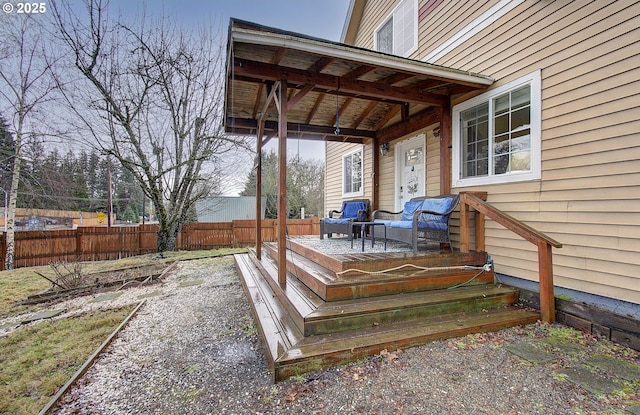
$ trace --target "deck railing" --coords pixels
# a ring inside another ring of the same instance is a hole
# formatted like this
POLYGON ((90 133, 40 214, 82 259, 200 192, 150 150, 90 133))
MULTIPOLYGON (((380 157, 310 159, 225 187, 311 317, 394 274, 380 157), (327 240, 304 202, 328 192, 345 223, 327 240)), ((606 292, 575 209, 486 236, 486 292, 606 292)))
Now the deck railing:
POLYGON ((476 250, 485 251, 485 238, 484 217, 489 218, 537 246, 538 252, 539 284, 540 288, 540 310, 542 320, 546 322, 555 322, 555 304, 552 259, 552 247, 561 248, 562 244, 499 210, 486 202, 486 193, 469 193, 461 192, 460 197, 460 252, 470 252, 470 208, 475 209, 475 242, 476 250))

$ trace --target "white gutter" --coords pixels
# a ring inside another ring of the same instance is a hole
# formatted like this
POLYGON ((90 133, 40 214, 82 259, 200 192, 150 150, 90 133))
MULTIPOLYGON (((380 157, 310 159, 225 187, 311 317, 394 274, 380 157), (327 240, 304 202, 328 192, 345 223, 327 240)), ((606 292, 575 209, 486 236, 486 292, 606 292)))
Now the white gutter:
POLYGON ((381 66, 402 71, 472 84, 487 86, 491 85, 495 81, 491 77, 419 61, 411 60, 391 55, 384 55, 377 52, 360 49, 355 50, 345 45, 323 42, 316 40, 269 32, 233 28, 231 34, 232 41, 266 46, 288 48, 316 54, 328 56, 374 66, 381 66))

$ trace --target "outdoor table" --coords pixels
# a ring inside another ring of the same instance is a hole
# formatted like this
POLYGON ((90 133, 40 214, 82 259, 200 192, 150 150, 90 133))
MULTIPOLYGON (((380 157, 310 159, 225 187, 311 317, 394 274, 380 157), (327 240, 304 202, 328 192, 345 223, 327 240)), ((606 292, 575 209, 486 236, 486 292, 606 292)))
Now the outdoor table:
MULTIPOLYGON (((370 230, 371 236, 371 245, 373 249, 375 242, 375 226, 382 226, 384 230, 384 249, 386 252, 387 246, 387 236, 386 227, 384 223, 369 221, 359 222, 355 221, 351 223, 351 234, 353 234, 353 226, 360 226, 361 233, 362 247, 362 252, 364 252, 365 244, 365 236, 367 228, 371 229, 370 230)), ((351 241, 351 248, 353 248, 353 238, 351 241)))

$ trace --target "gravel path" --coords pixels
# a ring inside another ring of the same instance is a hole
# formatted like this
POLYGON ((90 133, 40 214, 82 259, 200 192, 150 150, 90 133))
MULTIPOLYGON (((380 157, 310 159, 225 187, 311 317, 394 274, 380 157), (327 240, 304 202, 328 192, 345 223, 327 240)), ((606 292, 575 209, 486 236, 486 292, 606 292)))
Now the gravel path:
POLYGON ((593 353, 612 353, 629 362, 640 364, 638 353, 578 332, 568 335, 576 350, 545 364, 533 364, 511 354, 505 349, 506 345, 533 341, 548 336, 548 327, 536 325, 430 343, 421 347, 386 353, 349 365, 316 372, 273 385, 258 336, 231 257, 183 262, 159 285, 138 292, 134 289, 127 290, 128 301, 135 301, 142 293, 147 296, 146 303, 118 337, 65 397, 55 414, 430 414, 622 414, 640 400, 639 381, 629 384, 623 392, 597 396, 566 380, 557 371, 593 353))

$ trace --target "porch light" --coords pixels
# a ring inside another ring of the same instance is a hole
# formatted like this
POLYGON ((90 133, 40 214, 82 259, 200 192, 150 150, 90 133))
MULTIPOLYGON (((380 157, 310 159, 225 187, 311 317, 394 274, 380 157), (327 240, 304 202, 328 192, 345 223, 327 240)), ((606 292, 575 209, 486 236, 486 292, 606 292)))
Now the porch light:
POLYGON ((389 143, 385 143, 380 146, 380 153, 382 157, 387 156, 387 155, 389 151, 389 147, 390 149, 389 143))

